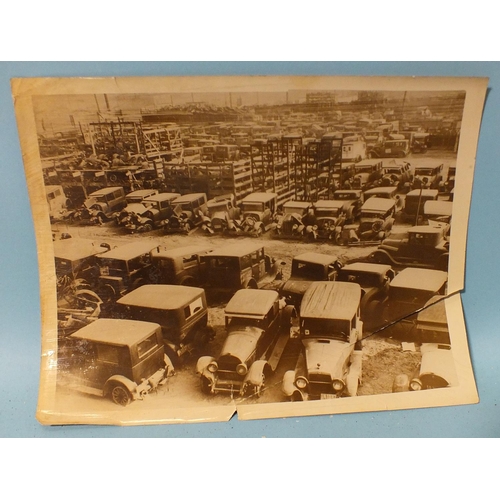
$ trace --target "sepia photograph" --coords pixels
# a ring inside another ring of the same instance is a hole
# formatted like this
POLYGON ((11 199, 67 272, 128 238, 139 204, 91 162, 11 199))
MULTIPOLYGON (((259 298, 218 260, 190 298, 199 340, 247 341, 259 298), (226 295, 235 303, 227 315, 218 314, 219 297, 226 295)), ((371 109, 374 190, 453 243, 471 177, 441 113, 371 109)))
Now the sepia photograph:
POLYGON ((464 285, 466 240, 477 143, 488 79, 484 78, 223 76, 217 77, 19 78, 12 85, 38 250, 42 315, 42 359, 37 417, 42 424, 106 424, 131 425, 229 420, 236 413, 241 420, 471 404, 478 402, 460 296, 464 285))

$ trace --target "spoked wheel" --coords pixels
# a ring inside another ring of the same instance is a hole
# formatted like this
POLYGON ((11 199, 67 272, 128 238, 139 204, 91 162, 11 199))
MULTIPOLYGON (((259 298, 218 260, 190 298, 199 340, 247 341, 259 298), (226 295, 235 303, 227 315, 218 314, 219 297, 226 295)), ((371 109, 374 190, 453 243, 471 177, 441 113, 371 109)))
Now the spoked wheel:
POLYGON ((114 403, 123 406, 127 406, 132 401, 132 397, 129 391, 121 384, 117 384, 112 388, 111 393, 111 398, 114 403))

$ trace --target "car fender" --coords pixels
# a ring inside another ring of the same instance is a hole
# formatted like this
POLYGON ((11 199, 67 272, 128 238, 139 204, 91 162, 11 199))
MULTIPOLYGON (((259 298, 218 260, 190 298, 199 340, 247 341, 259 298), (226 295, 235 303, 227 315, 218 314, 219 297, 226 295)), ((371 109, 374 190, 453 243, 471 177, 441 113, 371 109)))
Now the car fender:
POLYGON ((126 377, 121 375, 114 375, 107 380, 104 386, 103 395, 106 396, 110 393, 112 387, 116 384, 121 384, 125 386, 135 400, 138 395, 136 390, 137 388, 137 384, 126 377))
POLYGON ((292 399, 297 400, 303 400, 307 399, 304 393, 295 386, 295 382, 296 374, 294 370, 290 370, 285 372, 282 383, 282 391, 284 395, 292 399))
POLYGON ((266 360, 256 360, 251 366, 244 380, 243 386, 250 386, 258 388, 264 384, 265 374, 271 370, 269 365, 266 360))
POLYGON ((201 357, 200 357, 196 365, 196 373, 199 375, 204 375, 206 371, 207 372, 210 373, 207 369, 208 365, 213 361, 217 361, 214 357, 210 356, 203 356, 201 357))

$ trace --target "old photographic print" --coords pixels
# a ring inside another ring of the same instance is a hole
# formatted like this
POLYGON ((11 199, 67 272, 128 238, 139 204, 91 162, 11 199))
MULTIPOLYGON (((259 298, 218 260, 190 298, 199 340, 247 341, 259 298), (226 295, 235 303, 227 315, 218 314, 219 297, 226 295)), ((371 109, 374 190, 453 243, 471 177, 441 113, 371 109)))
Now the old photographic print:
POLYGON ((44 424, 86 423, 131 425, 229 420, 235 412, 244 419, 340 413, 476 403, 478 399, 469 356, 459 291, 463 288, 467 226, 477 140, 487 82, 484 78, 265 77, 173 77, 98 79, 14 79, 13 91, 38 244, 43 321, 41 382, 37 418, 44 424))

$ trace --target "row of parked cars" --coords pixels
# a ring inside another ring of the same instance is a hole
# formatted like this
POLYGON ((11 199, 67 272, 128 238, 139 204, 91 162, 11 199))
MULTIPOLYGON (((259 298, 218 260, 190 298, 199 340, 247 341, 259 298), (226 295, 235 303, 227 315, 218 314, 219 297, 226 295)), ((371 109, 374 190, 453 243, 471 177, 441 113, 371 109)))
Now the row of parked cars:
POLYGON ((214 332, 208 323, 207 293, 223 290, 231 296, 225 310, 225 328, 227 336, 218 355, 202 355, 197 364, 202 390, 209 394, 228 392, 235 395, 260 394, 268 377, 274 372, 289 341, 300 342, 300 353, 295 370, 287 372, 283 380, 283 393, 292 400, 337 397, 341 395, 355 395, 361 379, 362 343, 364 324, 371 330, 386 326, 424 305, 435 296, 443 297, 448 273, 433 269, 407 268, 397 273, 389 265, 370 262, 355 262, 344 265, 334 257, 310 252, 293 258, 290 280, 283 281, 277 262, 257 242, 254 246, 238 243, 216 250, 188 248, 168 250, 157 247, 147 250, 136 242, 113 249, 90 243, 88 248, 90 255, 70 264, 69 254, 61 252, 85 248, 83 242, 70 238, 55 242, 57 278, 66 282, 66 289, 60 296, 60 305, 66 300, 66 308, 60 307, 60 342, 73 375, 92 378, 87 384, 90 392, 97 390, 122 405, 143 396, 163 383, 187 354, 206 351, 214 332), (99 290, 113 287, 113 297, 100 318, 99 290), (77 284, 76 296, 70 293, 68 281, 77 284), (88 288, 80 280, 94 280, 88 288))

